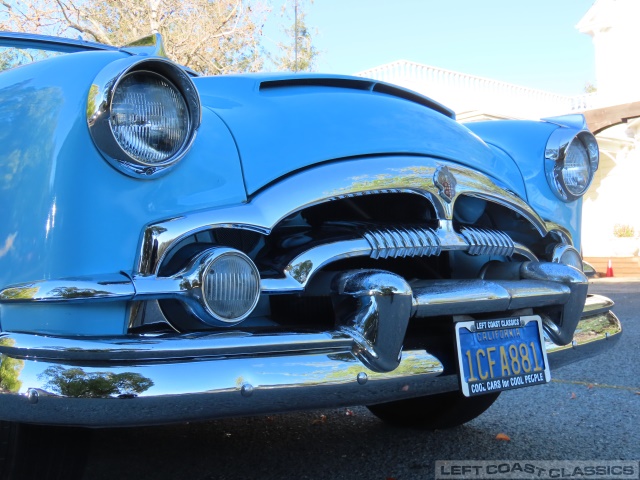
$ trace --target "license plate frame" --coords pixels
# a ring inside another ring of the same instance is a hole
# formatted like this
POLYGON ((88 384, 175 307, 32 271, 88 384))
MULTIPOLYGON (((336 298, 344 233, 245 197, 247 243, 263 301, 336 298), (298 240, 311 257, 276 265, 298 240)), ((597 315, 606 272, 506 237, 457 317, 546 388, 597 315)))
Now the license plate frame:
POLYGON ((527 315, 484 320, 472 320, 455 323, 456 348, 458 360, 461 389, 464 396, 469 397, 512 389, 548 383, 551 377, 544 341, 541 318, 537 315, 527 315))

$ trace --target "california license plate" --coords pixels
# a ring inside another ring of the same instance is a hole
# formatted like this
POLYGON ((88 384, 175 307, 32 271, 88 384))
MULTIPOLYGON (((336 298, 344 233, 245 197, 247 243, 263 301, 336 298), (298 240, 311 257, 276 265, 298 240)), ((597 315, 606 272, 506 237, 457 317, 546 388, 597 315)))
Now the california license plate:
POLYGON ((539 316, 522 316, 490 320, 483 320, 459 322, 455 324, 457 348, 462 392, 466 396, 471 396, 550 382, 550 372, 546 352, 543 346, 542 322, 539 316))

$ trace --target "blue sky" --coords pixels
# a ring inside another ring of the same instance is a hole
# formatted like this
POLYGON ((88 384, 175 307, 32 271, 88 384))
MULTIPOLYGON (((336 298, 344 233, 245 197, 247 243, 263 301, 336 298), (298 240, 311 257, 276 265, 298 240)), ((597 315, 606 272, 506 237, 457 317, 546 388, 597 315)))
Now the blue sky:
POLYGON ((314 43, 322 53, 318 63, 318 71, 330 73, 353 73, 400 59, 404 59, 563 94, 581 94, 586 82, 595 83, 593 47, 591 37, 576 31, 575 26, 593 4, 593 0, 407 0, 315 0, 313 4, 307 6, 307 25, 318 29, 314 43))

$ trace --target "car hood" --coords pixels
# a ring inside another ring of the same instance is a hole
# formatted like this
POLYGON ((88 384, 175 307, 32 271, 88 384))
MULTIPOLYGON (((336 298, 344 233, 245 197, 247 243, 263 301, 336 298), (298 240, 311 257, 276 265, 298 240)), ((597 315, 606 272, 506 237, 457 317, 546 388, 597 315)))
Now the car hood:
POLYGON ((478 137, 453 119, 453 113, 438 103, 413 92, 391 85, 362 78, 341 76, 257 74, 194 78, 204 106, 216 112, 228 126, 237 144, 245 178, 247 193, 251 195, 268 184, 294 171, 322 162, 373 155, 422 155, 436 157, 460 163, 493 176, 497 171, 506 174, 500 180, 513 191, 524 194, 522 179, 510 158, 488 146, 478 137))

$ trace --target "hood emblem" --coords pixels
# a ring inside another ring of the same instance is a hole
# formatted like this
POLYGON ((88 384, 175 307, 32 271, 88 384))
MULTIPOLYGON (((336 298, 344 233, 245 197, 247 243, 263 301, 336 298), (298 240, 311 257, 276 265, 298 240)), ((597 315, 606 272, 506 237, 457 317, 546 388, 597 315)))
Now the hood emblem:
POLYGON ((434 185, 439 189, 439 194, 447 203, 451 203, 456 193, 456 188, 457 182, 447 166, 438 166, 434 175, 434 185))

